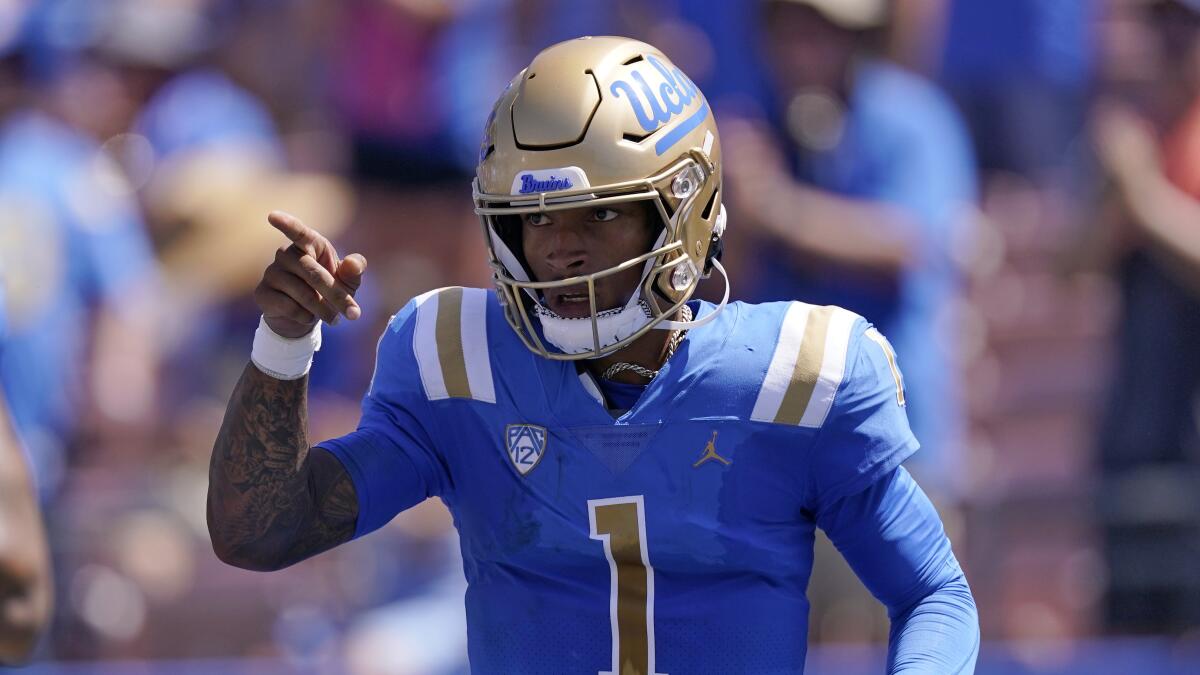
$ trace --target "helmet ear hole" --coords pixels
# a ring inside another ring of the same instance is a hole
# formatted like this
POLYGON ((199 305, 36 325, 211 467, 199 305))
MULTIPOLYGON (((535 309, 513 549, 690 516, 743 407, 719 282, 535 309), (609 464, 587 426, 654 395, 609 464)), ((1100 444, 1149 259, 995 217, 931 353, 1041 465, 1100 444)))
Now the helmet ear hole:
POLYGON ((721 259, 723 253, 724 239, 714 231, 710 241, 708 254, 704 266, 703 277, 708 278, 713 268, 713 262, 721 259))
POLYGON ((701 218, 706 221, 710 220, 713 215, 713 211, 714 207, 717 202, 717 198, 719 193, 719 188, 718 190, 714 190, 702 212, 701 218))
POLYGON ((724 239, 725 215, 723 206, 719 207, 720 211, 714 214, 713 212, 719 202, 720 189, 718 188, 711 197, 703 212, 703 218, 706 222, 715 217, 716 221, 713 225, 705 261, 703 267, 702 275, 705 279, 711 274, 714 259, 719 261, 723 253, 724 239))

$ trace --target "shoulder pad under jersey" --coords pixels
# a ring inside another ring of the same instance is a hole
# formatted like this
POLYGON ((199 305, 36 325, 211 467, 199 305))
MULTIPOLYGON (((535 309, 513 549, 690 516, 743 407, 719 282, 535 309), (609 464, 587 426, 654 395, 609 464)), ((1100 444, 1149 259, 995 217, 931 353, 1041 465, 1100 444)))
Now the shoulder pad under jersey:
POLYGON ((816 306, 794 301, 785 312, 774 351, 751 413, 751 420, 812 428, 820 428, 828 416, 847 369, 848 355, 856 322, 862 319, 857 314, 835 306, 816 306))
MULTIPOLYGON (((423 390, 429 401, 462 397, 495 404, 496 398, 487 332, 487 306, 490 302, 487 290, 475 288, 449 287, 430 291, 414 299, 415 316, 411 317, 413 334, 412 348, 418 367, 423 390)), ((393 321, 392 330, 401 330, 400 321, 393 321)))

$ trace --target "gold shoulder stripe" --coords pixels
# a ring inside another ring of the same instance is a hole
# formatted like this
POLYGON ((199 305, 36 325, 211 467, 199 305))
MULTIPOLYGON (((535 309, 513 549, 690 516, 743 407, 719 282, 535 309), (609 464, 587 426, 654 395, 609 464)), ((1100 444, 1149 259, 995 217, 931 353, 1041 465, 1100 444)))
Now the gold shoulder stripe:
POLYGON ((413 346, 426 396, 431 400, 454 398, 470 398, 494 403, 496 399, 486 334, 487 292, 482 289, 452 287, 429 292, 417 298, 417 317, 413 346))
POLYGON ((439 362, 448 396, 452 398, 471 398, 471 393, 467 373, 462 340, 462 309, 463 289, 459 287, 445 289, 438 294, 438 305, 435 330, 439 362))
POLYGON ((835 306, 818 307, 796 302, 790 306, 783 320, 774 351, 751 415, 752 420, 816 428, 823 424, 832 406, 834 397, 845 373, 848 347, 853 326, 858 317, 853 313, 835 306))
POLYGON ((825 352, 827 334, 833 307, 817 307, 810 311, 790 381, 774 421, 781 424, 798 425, 801 421, 813 395, 820 374, 825 352))

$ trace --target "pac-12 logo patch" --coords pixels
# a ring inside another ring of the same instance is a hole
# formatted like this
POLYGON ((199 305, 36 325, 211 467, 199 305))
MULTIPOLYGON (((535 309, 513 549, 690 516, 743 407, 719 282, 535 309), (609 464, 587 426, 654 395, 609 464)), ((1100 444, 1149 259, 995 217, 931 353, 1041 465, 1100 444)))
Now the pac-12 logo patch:
POLYGON ((506 427, 505 435, 507 451, 511 462, 522 475, 526 475, 538 464, 545 453, 547 440, 547 432, 544 427, 526 424, 511 424, 506 427))

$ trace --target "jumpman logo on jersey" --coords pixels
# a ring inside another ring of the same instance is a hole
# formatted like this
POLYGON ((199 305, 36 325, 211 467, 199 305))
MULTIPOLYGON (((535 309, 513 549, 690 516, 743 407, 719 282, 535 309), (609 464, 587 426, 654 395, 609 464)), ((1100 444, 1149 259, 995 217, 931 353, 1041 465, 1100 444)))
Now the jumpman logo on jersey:
POLYGON ((711 460, 715 460, 729 466, 732 462, 718 454, 715 448, 715 443, 718 433, 714 431, 712 437, 705 446, 704 454, 693 466, 694 468, 698 467, 705 462, 711 460))

